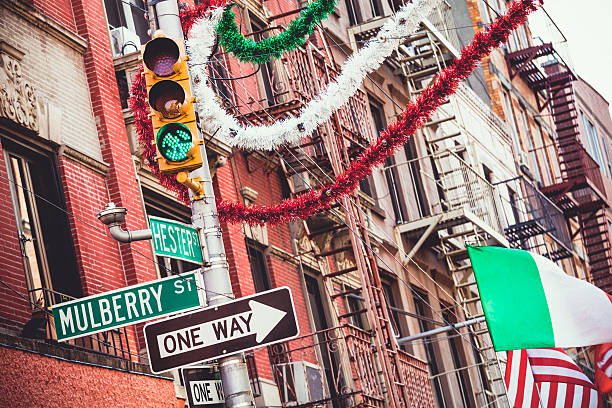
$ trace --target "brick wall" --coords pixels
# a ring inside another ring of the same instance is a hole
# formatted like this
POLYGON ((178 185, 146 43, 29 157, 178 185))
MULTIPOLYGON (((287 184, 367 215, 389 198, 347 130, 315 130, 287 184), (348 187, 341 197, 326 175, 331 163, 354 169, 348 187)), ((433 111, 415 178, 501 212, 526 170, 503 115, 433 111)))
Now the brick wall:
POLYGON ((73 406, 94 408, 115 407, 174 407, 176 402, 174 387, 172 381, 110 369, 69 362, 36 354, 8 348, 0 347, 0 364, 3 368, 0 384, 0 406, 16 408, 44 407, 49 408, 73 406))
MULTIPOLYGON (((9 9, 0 7, 0 39, 26 54, 20 63, 23 79, 31 84, 40 104, 45 111, 51 109, 53 118, 58 124, 58 133, 52 136, 57 138, 56 143, 65 144, 96 159, 101 160, 100 143, 98 139, 94 117, 91 108, 91 102, 83 57, 83 49, 73 44, 74 48, 59 40, 9 9)), ((55 2, 44 2, 52 5, 47 7, 55 7, 55 2)))
POLYGON ((70 0, 56 0, 52 1, 40 0, 34 0, 33 3, 37 10, 39 10, 44 15, 53 19, 66 28, 72 31, 76 31, 75 21, 70 0))

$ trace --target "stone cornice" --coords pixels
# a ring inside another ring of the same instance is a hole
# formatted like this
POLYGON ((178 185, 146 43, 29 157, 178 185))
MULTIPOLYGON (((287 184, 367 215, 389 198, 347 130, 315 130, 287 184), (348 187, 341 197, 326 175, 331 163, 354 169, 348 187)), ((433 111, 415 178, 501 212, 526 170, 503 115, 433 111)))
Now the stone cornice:
POLYGON ((62 156, 86 167, 102 175, 106 175, 109 168, 109 164, 102 162, 89 156, 70 147, 66 145, 61 145, 58 152, 58 156, 62 156))
POLYGON ((0 0, 0 4, 5 8, 11 11, 47 33, 75 50, 83 54, 88 44, 86 39, 67 29, 51 18, 41 13, 29 4, 21 0, 0 0))

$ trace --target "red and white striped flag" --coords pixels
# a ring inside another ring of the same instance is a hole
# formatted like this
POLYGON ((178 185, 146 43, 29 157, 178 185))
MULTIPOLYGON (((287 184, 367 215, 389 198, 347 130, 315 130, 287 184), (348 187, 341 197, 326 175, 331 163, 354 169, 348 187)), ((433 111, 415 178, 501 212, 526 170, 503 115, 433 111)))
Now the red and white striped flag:
POLYGON ((604 394, 612 392, 612 343, 607 343, 605 344, 597 345, 595 349, 595 363, 596 367, 595 380, 598 390, 604 394))
POLYGON ((598 408, 603 405, 593 384, 589 379, 562 349, 549 349, 532 349, 508 351, 508 359, 505 376, 505 381, 511 406, 515 408, 547 408, 551 407, 576 408, 598 408))

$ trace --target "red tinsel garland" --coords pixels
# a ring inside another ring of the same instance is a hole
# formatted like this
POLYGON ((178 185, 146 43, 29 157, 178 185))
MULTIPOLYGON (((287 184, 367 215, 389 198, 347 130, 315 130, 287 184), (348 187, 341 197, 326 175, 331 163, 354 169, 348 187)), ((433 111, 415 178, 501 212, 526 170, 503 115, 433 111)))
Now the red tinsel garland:
MULTIPOLYGON (((493 48, 497 47, 507 40, 510 32, 526 21, 528 14, 536 9, 536 4, 542 0, 518 0, 511 4, 507 13, 492 23, 487 31, 477 33, 471 43, 462 50, 461 56, 439 74, 415 102, 408 104, 398 121, 391 124, 379 137, 374 144, 368 147, 335 182, 292 198, 286 199, 273 206, 254 206, 248 207, 240 203, 217 200, 217 206, 220 219, 234 223, 245 222, 250 224, 263 223, 277 224, 297 219, 304 219, 318 212, 329 208, 343 196, 352 192, 357 188, 359 181, 369 176, 375 167, 380 165, 402 145, 406 143, 409 138, 457 88, 460 82, 468 77, 482 58, 488 55, 493 48)), ((134 112, 136 129, 144 149, 144 155, 155 174, 159 175, 154 148, 151 143, 153 139, 151 123, 148 117, 149 109, 146 102, 146 89, 140 75, 133 85, 131 106, 134 112)), ((186 190, 171 177, 161 175, 160 180, 161 184, 179 194, 179 199, 184 201, 188 199, 186 190)), ((201 12, 188 13, 188 21, 183 21, 183 27, 191 27, 192 23, 205 11, 203 7, 201 12)), ((208 0, 211 5, 217 0, 208 0)))

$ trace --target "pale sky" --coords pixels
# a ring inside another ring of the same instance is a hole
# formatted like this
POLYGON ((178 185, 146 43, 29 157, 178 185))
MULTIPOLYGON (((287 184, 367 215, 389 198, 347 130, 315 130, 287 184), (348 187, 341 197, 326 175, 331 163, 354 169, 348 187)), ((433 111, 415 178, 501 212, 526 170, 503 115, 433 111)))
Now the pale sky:
POLYGON ((560 48, 567 47, 576 72, 585 80, 591 84, 606 100, 612 104, 612 0, 544 0, 544 7, 568 40, 567 46, 556 42, 562 39, 548 28, 546 24, 542 23, 543 18, 541 10, 537 12, 540 16, 534 15, 530 20, 530 26, 535 35, 539 34, 558 44, 560 48))

